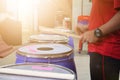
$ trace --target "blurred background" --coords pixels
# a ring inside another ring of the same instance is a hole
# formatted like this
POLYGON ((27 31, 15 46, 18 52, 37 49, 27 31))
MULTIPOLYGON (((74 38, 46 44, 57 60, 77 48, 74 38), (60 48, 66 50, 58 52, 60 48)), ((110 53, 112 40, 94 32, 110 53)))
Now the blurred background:
MULTIPOLYGON (((63 20, 67 18, 70 22, 69 27, 69 29, 74 30, 74 26, 77 24, 78 16, 85 15, 89 16, 89 13, 91 8, 91 4, 90 0, 0 0, 0 20, 3 21, 5 21, 2 19, 11 19, 18 22, 19 31, 18 28, 14 28, 18 32, 13 31, 18 35, 20 35, 19 40, 21 37, 23 43, 26 39, 27 35, 35 34, 34 33, 39 30, 39 26, 57 27, 59 27, 63 25, 63 20), (21 31, 20 29, 21 27, 21 31)), ((12 30, 13 28, 13 27, 9 25, 9 26, 6 27, 12 30)), ((4 29, 5 31, 7 30, 5 29, 4 29)))
MULTIPOLYGON (((60 28, 58 27, 65 29, 63 28, 70 30, 74 33, 74 28, 78 23, 82 24, 85 19, 86 22, 86 20, 88 21, 88 18, 90 14, 91 6, 91 0, 0 0, 0 39, 2 35, 3 42, 4 40, 6 44, 11 45, 17 49, 20 45, 23 45, 28 42, 30 36, 39 32, 39 27, 42 26, 52 28, 60 28), (68 25, 66 26, 65 24, 67 21, 68 25)), ((74 39, 73 37, 74 41, 74 46, 75 60, 78 76, 78 80, 88 80, 90 79, 89 72, 89 56, 85 53, 87 52, 87 48, 86 43, 83 47, 83 52, 84 53, 80 54, 78 52, 79 39, 74 39)), ((4 65, 8 64, 15 63, 16 52, 11 52, 13 53, 4 58, 0 58, 0 65, 4 65)), ((0 46, 1 49, 4 46, 0 46)), ((88 22, 87 23, 84 25, 88 25, 88 22)))

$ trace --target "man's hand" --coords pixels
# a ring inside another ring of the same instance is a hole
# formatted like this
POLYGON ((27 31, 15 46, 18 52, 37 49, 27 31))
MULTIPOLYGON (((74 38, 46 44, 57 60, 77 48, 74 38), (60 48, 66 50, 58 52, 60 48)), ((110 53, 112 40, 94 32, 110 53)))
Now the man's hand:
POLYGON ((91 31, 87 31, 82 34, 81 37, 80 41, 82 41, 82 43, 86 42, 90 43, 94 43, 100 40, 99 38, 95 37, 94 32, 94 30, 89 30, 91 31))

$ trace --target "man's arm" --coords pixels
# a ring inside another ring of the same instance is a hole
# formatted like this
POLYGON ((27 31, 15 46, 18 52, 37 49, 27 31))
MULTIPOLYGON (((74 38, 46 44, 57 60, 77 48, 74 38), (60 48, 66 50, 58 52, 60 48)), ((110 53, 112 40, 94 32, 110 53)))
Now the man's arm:
MULTIPOLYGON (((98 28, 102 31, 102 33, 103 37, 104 36, 111 33, 112 32, 116 31, 120 29, 120 11, 119 11, 111 18, 112 19, 108 21, 108 22, 98 28)), ((94 35, 94 31, 96 30, 92 30, 84 32, 81 36, 81 39, 79 39, 83 42, 95 43, 96 42, 101 40, 103 38, 98 38, 94 35)))
POLYGON ((101 29, 101 30, 104 36, 105 35, 106 35, 110 33, 120 29, 120 10, 116 13, 117 14, 113 16, 111 20, 110 20, 105 24, 98 28, 100 29, 101 29))

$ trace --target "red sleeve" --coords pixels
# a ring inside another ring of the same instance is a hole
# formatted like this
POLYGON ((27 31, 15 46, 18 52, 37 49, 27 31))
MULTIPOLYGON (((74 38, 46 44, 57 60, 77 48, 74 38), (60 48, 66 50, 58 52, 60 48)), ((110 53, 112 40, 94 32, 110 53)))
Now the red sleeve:
POLYGON ((116 9, 120 9, 120 0, 114 0, 114 8, 116 9))

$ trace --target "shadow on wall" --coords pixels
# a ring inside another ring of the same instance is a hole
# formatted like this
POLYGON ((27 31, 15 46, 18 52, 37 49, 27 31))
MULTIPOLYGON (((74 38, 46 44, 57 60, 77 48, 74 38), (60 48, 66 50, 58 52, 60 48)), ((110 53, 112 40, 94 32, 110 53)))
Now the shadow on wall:
POLYGON ((6 19, 0 22, 0 33, 4 41, 9 45, 18 45, 22 44, 22 27, 20 22, 19 21, 11 20, 13 19, 6 18, 6 19))
POLYGON ((39 26, 45 26, 54 27, 55 25, 56 16, 58 13, 58 11, 62 11, 63 12, 61 16, 64 15, 64 17, 70 17, 71 19, 72 15, 72 0, 45 0, 47 1, 44 0, 43 4, 41 0, 39 3, 38 10, 38 22, 39 26))

